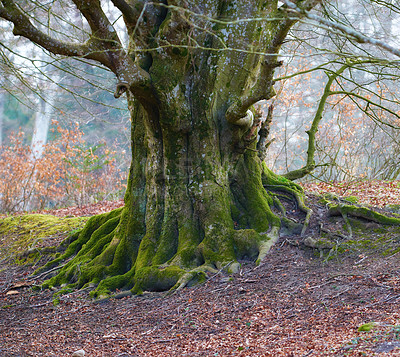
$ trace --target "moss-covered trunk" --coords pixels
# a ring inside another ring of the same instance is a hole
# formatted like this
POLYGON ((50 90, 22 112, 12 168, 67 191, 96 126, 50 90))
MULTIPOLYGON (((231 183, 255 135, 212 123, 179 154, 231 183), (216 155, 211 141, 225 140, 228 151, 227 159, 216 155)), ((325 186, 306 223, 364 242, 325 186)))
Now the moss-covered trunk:
POLYGON ((230 271, 236 271, 240 259, 261 259, 276 239, 281 225, 281 219, 272 212, 273 198, 265 191, 264 185, 291 193, 294 198, 296 193, 301 194, 301 189, 292 183, 271 173, 260 160, 256 148, 258 133, 251 128, 241 129, 227 123, 225 119, 226 100, 216 101, 201 83, 195 84, 190 80, 184 84, 192 89, 186 96, 181 89, 183 84, 173 91, 176 95, 168 100, 168 105, 158 105, 150 114, 138 102, 130 101, 132 112, 132 147, 133 157, 125 200, 125 207, 103 215, 93 217, 57 263, 65 261, 74 254, 78 254, 65 265, 57 276, 48 281, 47 285, 60 285, 64 283, 75 283, 78 288, 90 283, 100 284, 95 293, 102 294, 117 288, 133 288, 135 293, 145 290, 163 290, 184 285, 193 279, 202 279, 205 272, 225 267, 230 271))
MULTIPOLYGON (((95 294, 103 294, 118 288, 132 289, 136 293, 145 290, 163 290, 186 285, 189 281, 203 279, 206 272, 225 267, 230 271, 238 270, 238 260, 245 258, 261 260, 278 236, 282 223, 292 227, 291 222, 273 213, 272 207, 282 208, 278 200, 267 192, 266 187, 271 191, 284 191, 307 213, 302 201, 300 188, 289 181, 272 174, 261 161, 263 147, 257 146, 258 133, 264 119, 256 115, 252 106, 256 101, 273 97, 272 79, 279 49, 292 23, 278 11, 276 1, 197 1, 196 11, 216 19, 268 17, 283 19, 271 21, 245 21, 236 23, 210 22, 190 17, 190 12, 180 12, 173 9, 148 9, 159 14, 156 20, 148 24, 157 48, 151 51, 137 52, 142 44, 132 40, 131 47, 136 54, 135 60, 149 75, 151 86, 142 89, 124 82, 132 117, 132 164, 123 208, 104 215, 93 217, 62 257, 51 264, 60 263, 74 256, 47 285, 74 284, 79 287, 92 283, 99 284, 95 294), (211 26, 209 32, 199 27, 211 26), (269 55, 259 55, 260 50, 269 55)), ((130 28, 132 36, 138 28, 130 28)))

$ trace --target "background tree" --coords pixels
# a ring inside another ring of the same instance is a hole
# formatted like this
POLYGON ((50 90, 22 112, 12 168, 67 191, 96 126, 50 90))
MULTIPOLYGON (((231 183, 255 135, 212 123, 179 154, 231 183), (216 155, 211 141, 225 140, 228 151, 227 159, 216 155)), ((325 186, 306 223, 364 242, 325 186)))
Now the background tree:
POLYGON ((268 163, 278 172, 284 174, 288 171, 295 170, 286 177, 309 173, 306 167, 313 169, 314 154, 308 155, 308 136, 305 131, 312 127, 313 118, 321 121, 315 133, 315 163, 317 167, 313 172, 313 177, 330 181, 380 178, 384 179, 395 178, 393 169, 398 161, 398 102, 399 93, 395 84, 399 74, 398 61, 395 47, 388 46, 396 43, 396 31, 392 24, 399 16, 399 9, 388 2, 381 2, 377 5, 361 0, 343 2, 331 1, 325 3, 319 16, 315 11, 311 19, 306 16, 295 27, 291 32, 291 40, 281 49, 290 59, 289 65, 282 69, 277 77, 277 95, 273 100, 275 108, 274 125, 271 129, 271 135, 276 139, 268 153, 268 163), (333 26, 341 24, 342 34, 339 35, 333 26), (302 170, 298 170, 309 157, 308 163, 302 170), (323 94, 322 102, 314 100, 323 94), (330 88, 325 87, 330 80, 330 88), (373 46, 374 42, 380 46, 373 46))
POLYGON ((5 96, 3 91, 0 91, 0 146, 2 145, 3 131, 3 124, 4 110, 4 106, 5 96))
POLYGON ((29 39, 54 54, 92 60, 108 68, 119 80, 114 94, 117 98, 126 92, 132 123, 132 164, 123 208, 92 218, 81 232, 73 237, 73 241, 62 256, 50 264, 58 264, 71 258, 46 285, 55 285, 68 282, 80 287, 92 283, 99 284, 94 294, 102 294, 117 288, 132 288, 135 293, 145 290, 162 290, 181 287, 193 280, 203 279, 205 272, 223 268, 234 272, 239 266, 238 260, 247 257, 261 261, 283 226, 292 231, 306 231, 311 212, 304 204, 302 189, 287 179, 273 174, 261 160, 265 154, 270 122, 251 107, 261 100, 268 100, 274 96, 274 71, 282 64, 278 58, 280 48, 294 24, 321 1, 307 0, 296 2, 293 13, 291 1, 284 5, 277 1, 215 1, 205 0, 157 2, 115 0, 111 1, 122 14, 129 43, 125 48, 112 21, 98 0, 60 1, 58 7, 38 1, 15 2, 11 0, 1 0, 0 17, 14 24, 14 34, 29 39), (279 197, 283 197, 304 213, 301 225, 288 219, 279 197), (75 11, 77 15, 68 16, 61 32, 56 25, 44 30, 46 24, 56 24, 75 11), (68 19, 84 18, 81 34, 76 34, 79 27, 68 19), (72 42, 69 34, 67 27, 74 35, 72 42))

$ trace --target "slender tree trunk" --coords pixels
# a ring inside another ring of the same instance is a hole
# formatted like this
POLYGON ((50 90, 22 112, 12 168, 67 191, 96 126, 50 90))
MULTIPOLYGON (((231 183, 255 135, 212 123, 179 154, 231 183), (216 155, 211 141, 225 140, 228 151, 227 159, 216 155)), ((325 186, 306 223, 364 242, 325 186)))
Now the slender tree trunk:
POLYGON ((46 91, 45 90, 46 94, 44 98, 39 98, 39 102, 38 111, 36 112, 34 128, 31 144, 32 154, 32 159, 38 159, 42 156, 45 145, 46 145, 49 128, 55 102, 56 99, 55 92, 57 88, 56 82, 57 83, 59 79, 58 75, 54 77, 54 83, 51 83, 46 91))
POLYGON ((47 140, 49 128, 55 102, 56 96, 55 97, 56 84, 58 81, 58 76, 55 76, 54 81, 47 89, 45 96, 38 99, 38 109, 36 113, 33 133, 31 143, 31 155, 30 159, 33 166, 33 170, 29 185, 31 189, 29 198, 24 203, 23 209, 30 211, 35 206, 33 192, 34 194, 37 178, 36 162, 42 157, 47 140))
POLYGON ((0 148, 3 144, 3 119, 5 115, 4 108, 5 97, 4 93, 0 92, 0 148))
POLYGON ((45 145, 47 141, 47 137, 49 128, 51 112, 51 103, 47 102, 43 99, 39 99, 39 110, 40 111, 36 112, 35 118, 34 129, 32 137, 31 145, 32 153, 32 159, 39 159, 42 155, 45 145))

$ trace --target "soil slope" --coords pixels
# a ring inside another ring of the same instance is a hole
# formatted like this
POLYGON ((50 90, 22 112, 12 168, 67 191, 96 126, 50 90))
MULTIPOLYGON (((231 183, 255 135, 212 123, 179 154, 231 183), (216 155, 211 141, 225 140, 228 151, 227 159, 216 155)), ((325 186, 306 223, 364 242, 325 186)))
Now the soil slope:
MULTIPOLYGON (((388 229, 378 234, 375 226, 368 226, 371 234, 357 239, 369 242, 380 239, 382 235, 389 236, 392 250, 369 248, 364 244, 349 245, 338 243, 338 247, 347 249, 314 250, 304 244, 304 237, 282 237, 259 267, 250 262, 242 262, 241 272, 230 277, 221 272, 210 276, 205 284, 185 289, 175 294, 147 293, 141 296, 116 298, 100 301, 89 300, 87 291, 72 292, 61 297, 55 302, 52 291, 33 291, 32 285, 41 283, 45 277, 33 280, 29 276, 36 266, 14 264, 12 260, 2 260, 0 267, 0 357, 21 356, 70 356, 76 350, 83 349, 87 356, 123 357, 136 356, 376 356, 400 356, 400 253, 396 250, 399 234, 388 229)), ((310 226, 310 234, 315 236, 322 225, 332 232, 337 222, 319 213, 310 226)), ((315 198, 311 197, 309 202, 315 213, 322 209, 315 198)))

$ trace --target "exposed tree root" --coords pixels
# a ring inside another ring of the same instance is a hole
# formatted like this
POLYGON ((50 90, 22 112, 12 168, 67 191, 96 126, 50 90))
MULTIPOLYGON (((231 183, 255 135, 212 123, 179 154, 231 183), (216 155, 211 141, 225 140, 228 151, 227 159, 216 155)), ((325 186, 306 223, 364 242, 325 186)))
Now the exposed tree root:
POLYGON ((400 226, 400 216, 390 214, 380 213, 371 208, 365 207, 355 204, 347 204, 349 202, 328 194, 322 197, 321 203, 325 204, 328 216, 340 216, 343 220, 343 228, 342 233, 335 224, 334 230, 328 229, 320 222, 319 235, 313 234, 306 237, 302 243, 306 246, 319 251, 321 258, 325 256, 325 261, 343 252, 351 251, 374 250, 372 251, 381 250, 383 254, 390 254, 390 252, 397 252, 399 248, 391 237, 395 234, 397 237, 398 228, 385 228, 386 234, 382 234, 383 225, 392 226, 400 226))
MULTIPOLYGON (((157 196, 161 191, 154 191, 155 195, 143 211, 141 206, 130 202, 132 189, 128 188, 125 207, 91 218, 81 232, 72 238, 64 253, 55 259, 37 273, 51 269, 58 265, 63 265, 57 274, 44 283, 43 287, 62 286, 69 288, 79 288, 96 287, 91 295, 95 297, 105 297, 117 289, 130 290, 134 295, 148 290, 155 291, 178 290, 188 285, 204 281, 210 273, 223 269, 230 274, 239 270, 241 260, 253 260, 259 265, 279 238, 282 225, 292 232, 306 231, 312 211, 304 204, 304 193, 300 186, 288 180, 274 174, 264 166, 259 164, 257 153, 247 150, 238 162, 229 186, 210 181, 203 183, 207 188, 199 191, 202 196, 196 197, 196 202, 203 202, 194 206, 186 198, 185 184, 178 182, 169 186, 174 195, 159 205, 157 196), (287 217, 281 199, 290 201, 305 214, 304 222, 294 222, 287 217), (271 209, 274 205, 281 214, 275 214, 271 209)), ((142 184, 138 179, 138 186, 142 184)), ((157 187, 157 181, 153 185, 157 187)))
MULTIPOLYGON (((290 195, 291 200, 294 200, 298 209, 304 213, 305 213, 305 217, 302 223, 301 236, 305 236, 304 235, 306 231, 309 226, 311 217, 313 212, 310 208, 305 205, 304 198, 304 194, 303 190, 300 186, 289 180, 281 176, 276 175, 263 164, 263 186, 269 191, 290 195)), ((297 226, 293 226, 286 218, 284 213, 284 219, 281 221, 290 227, 293 231, 297 226)), ((280 203, 275 203, 279 210, 283 211, 280 203)))
MULTIPOLYGON (((139 294, 147 290, 156 291, 179 290, 188 285, 204 281, 209 273, 214 273, 220 269, 233 273, 238 271, 240 266, 238 259, 249 259, 261 263, 274 243, 279 239, 280 219, 269 210, 262 211, 256 206, 252 210, 253 216, 246 218, 245 227, 250 221, 257 229, 236 227, 228 228, 219 225, 217 220, 208 226, 203 239, 199 241, 194 237, 189 240, 191 230, 186 226, 179 227, 177 232, 173 229, 169 230, 176 238, 182 237, 182 243, 170 241, 169 246, 162 248, 162 240, 155 244, 151 236, 147 234, 138 238, 136 249, 123 247, 127 244, 123 235, 119 234, 125 223, 126 208, 121 208, 114 211, 91 218, 83 230, 72 238, 64 253, 37 271, 38 274, 51 269, 58 265, 62 265, 56 274, 44 283, 43 287, 63 286, 62 292, 70 288, 79 288, 96 287, 91 296, 105 298, 113 291, 120 289, 125 290, 130 289, 133 294, 139 294), (157 256, 168 247, 174 251, 162 253, 163 258, 157 261, 157 256), (153 244, 154 248, 148 250, 153 244)), ((294 190, 287 189, 297 200, 299 206, 304 207, 303 202, 294 190)), ((262 203, 270 196, 262 194, 253 199, 262 203)), ((133 229, 131 236, 136 233, 133 229)))
POLYGON ((366 207, 361 207, 353 205, 329 202, 327 205, 329 210, 329 214, 333 216, 341 215, 345 220, 348 220, 348 216, 352 216, 356 218, 359 218, 374 222, 381 224, 390 225, 400 225, 400 218, 384 215, 366 207))
MULTIPOLYGON (((178 281, 171 289, 171 291, 176 291, 176 292, 191 284, 191 283, 195 283, 199 282, 200 283, 206 280, 206 274, 207 272, 215 274, 218 272, 216 269, 210 266, 206 265, 202 265, 202 266, 196 268, 190 271, 185 273, 180 277, 178 281)), ((232 262, 230 262, 221 268, 220 270, 227 269, 228 267, 232 262)))
MULTIPOLYGON (((303 188, 292 182, 274 174, 263 165, 258 165, 254 158, 258 154, 247 150, 238 165, 229 187, 211 181, 207 182, 208 191, 201 191, 202 195, 196 202, 205 202, 198 206, 190 206, 189 201, 182 200, 166 200, 159 206, 156 199, 148 203, 145 210, 130 202, 131 196, 127 195, 125 207, 90 218, 83 230, 64 243, 65 252, 41 269, 37 273, 62 265, 57 274, 45 282, 44 287, 62 286, 66 288, 93 288, 91 296, 104 298, 117 289, 129 290, 134 294, 140 294, 144 291, 174 291, 206 280, 208 275, 221 270, 231 273, 238 271, 241 260, 251 260, 260 264, 278 239, 282 227, 286 227, 285 234, 304 234, 309 227, 312 210, 305 205, 303 188), (296 222, 288 218, 283 201, 288 202, 304 215, 296 222), (277 214, 270 208, 275 206, 277 214)), ((359 217, 386 224, 400 224, 400 219, 382 215, 365 208, 326 201, 330 214, 359 217)), ((177 186, 171 186, 176 196, 185 198, 186 192, 178 182, 177 186)))
MULTIPOLYGON (((175 248, 157 263, 156 256, 161 248, 159 241, 156 255, 149 255, 147 250, 152 241, 148 235, 140 236, 136 249, 124 248, 124 239, 119 235, 126 213, 126 207, 91 218, 81 232, 71 238, 65 252, 37 272, 47 271, 55 273, 54 266, 61 265, 58 273, 44 283, 43 287, 64 286, 60 293, 69 288, 96 288, 91 294, 94 297, 104 298, 117 289, 129 290, 134 294, 140 294, 144 291, 178 291, 187 286, 205 281, 208 275, 223 270, 229 273, 237 272, 240 267, 239 261, 243 259, 253 260, 260 264, 278 239, 281 231, 279 222, 299 233, 300 225, 302 236, 309 225, 312 210, 305 205, 302 190, 299 186, 290 182, 277 182, 277 177, 269 174, 269 185, 263 184, 271 194, 267 196, 271 205, 275 205, 280 213, 281 219, 270 211, 262 213, 268 220, 274 217, 267 231, 263 224, 256 229, 243 227, 252 221, 248 217, 237 227, 227 229, 220 226, 210 227, 210 233, 205 232, 203 240, 186 240, 184 245, 175 244, 175 248), (302 224, 296 223, 288 219, 282 200, 290 200, 304 215, 302 224)), ((325 199, 329 214, 342 216, 352 237, 352 232, 349 217, 359 218, 383 224, 400 225, 400 218, 386 216, 370 209, 341 203, 337 200, 331 201, 325 199)), ((327 248, 332 249, 332 242, 307 237, 304 244, 319 250, 327 248)), ((181 226, 176 234, 187 237, 188 229, 181 226)), ((262 214, 256 210, 252 214, 257 215, 262 214)))

